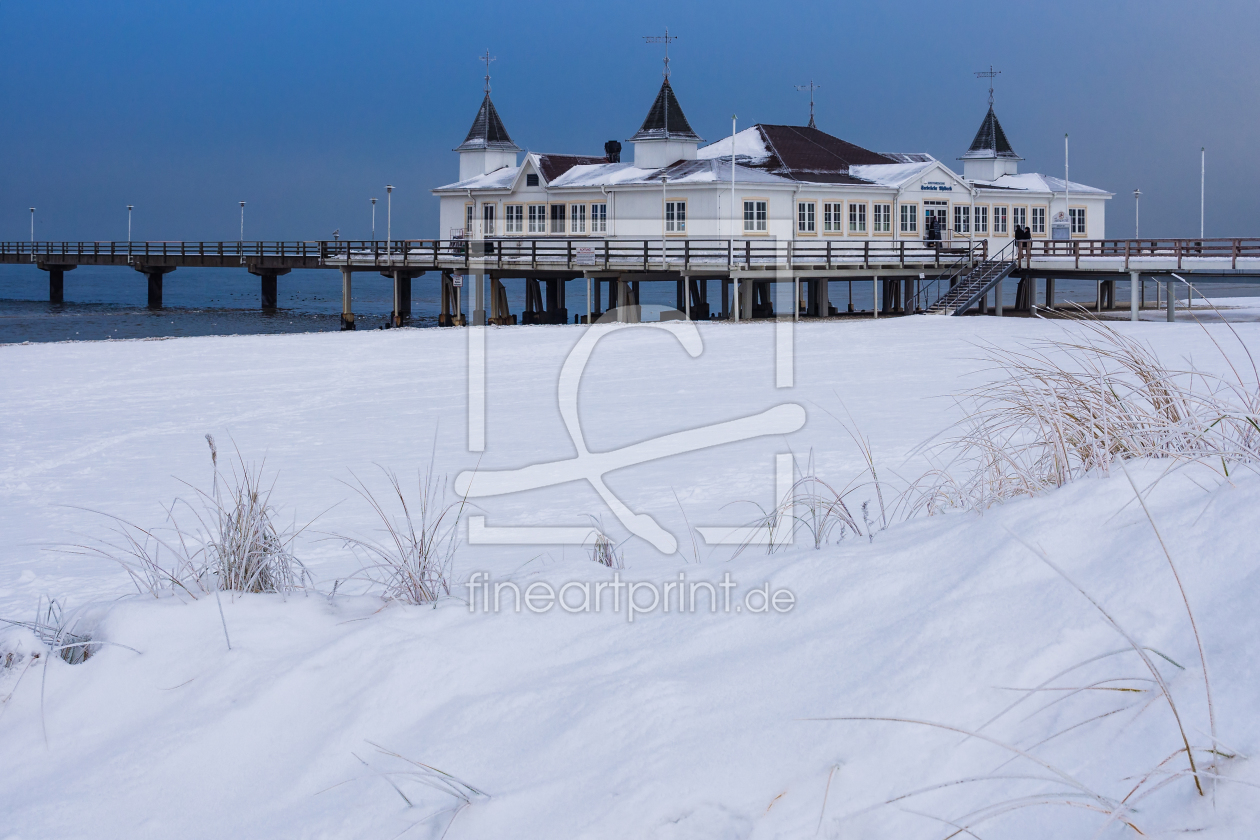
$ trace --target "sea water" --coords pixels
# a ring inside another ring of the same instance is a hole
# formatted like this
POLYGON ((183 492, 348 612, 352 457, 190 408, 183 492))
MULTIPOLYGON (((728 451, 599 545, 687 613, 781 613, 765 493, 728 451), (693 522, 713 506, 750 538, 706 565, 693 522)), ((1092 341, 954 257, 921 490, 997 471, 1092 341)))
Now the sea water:
MULTIPOLYGON (((0 344, 9 343, 333 331, 340 330, 341 274, 331 270, 295 270, 278 278, 278 308, 261 310, 261 279, 242 270, 221 268, 181 268, 164 276, 163 308, 147 309, 147 281, 144 275, 123 267, 82 266, 64 274, 64 304, 48 303, 48 273, 31 266, 0 265, 0 344)), ((356 272, 353 281, 353 308, 358 329, 385 328, 393 305, 393 280, 376 272, 356 272)), ((412 280, 412 327, 436 327, 440 306, 439 275, 433 271, 412 280)), ((870 310, 873 290, 870 280, 831 282, 830 303, 843 314, 851 301, 856 311, 870 310)), ((1260 285, 1203 281, 1198 288, 1209 297, 1244 297, 1260 295, 1260 285)), ((677 299, 674 282, 643 282, 640 303, 673 307, 677 299)), ((1095 297, 1095 282, 1059 280, 1056 284, 1056 301, 1075 300, 1091 303, 1095 297)), ((585 280, 567 281, 566 292, 570 320, 586 311, 585 280)), ((518 279, 504 280, 510 311, 519 315, 524 307, 524 282, 518 279)), ((714 280, 707 285, 711 311, 720 313, 721 283, 714 280)), ((1119 307, 1127 310, 1128 281, 1123 278, 1116 284, 1119 307)), ((1005 306, 1013 306, 1016 282, 1004 283, 1005 306)), ((469 313, 471 288, 463 289, 463 310, 469 313)), ((1148 303, 1154 303, 1154 284, 1148 283, 1148 303)), ((1044 285, 1038 282, 1039 302, 1044 285)), ((1178 291, 1184 305, 1185 289, 1178 291)))

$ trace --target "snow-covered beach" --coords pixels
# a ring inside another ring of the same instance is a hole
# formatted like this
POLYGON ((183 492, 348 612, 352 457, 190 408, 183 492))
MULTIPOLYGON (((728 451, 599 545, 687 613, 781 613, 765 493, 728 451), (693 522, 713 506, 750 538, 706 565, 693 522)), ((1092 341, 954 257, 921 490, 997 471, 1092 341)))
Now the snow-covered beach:
MULTIPOLYGON (((1026 807, 983 824, 1026 837, 1090 836, 1108 823, 1094 794, 1119 803, 1145 777, 1184 770, 1170 709, 1141 683, 1103 681, 1147 677, 1133 652, 1102 660, 1055 687, 1097 684, 1059 704, 1037 694, 984 733, 1036 756, 1046 767, 986 740, 912 723, 818 718, 899 717, 976 730, 1028 689, 1081 661, 1126 648, 1126 641, 1067 580, 1077 581, 1142 647, 1157 651, 1189 738, 1210 744, 1199 657, 1180 594, 1156 535, 1121 470, 985 510, 881 522, 874 490, 858 492, 876 531, 815 548, 805 534, 775 553, 691 546, 690 527, 746 524, 774 502, 774 454, 788 452, 840 487, 867 467, 845 424, 866 437, 890 487, 930 468, 919 447, 962 416, 954 396, 996 375, 981 346, 1064 339, 1077 327, 1041 319, 906 318, 796 326, 792 388, 776 388, 773 324, 700 325, 705 350, 693 360, 662 330, 629 330, 602 341, 585 373, 579 405, 587 444, 601 451, 795 402, 807 412, 804 429, 630 467, 607 476, 610 488, 635 511, 649 513, 679 538, 680 553, 664 557, 640 539, 625 541, 623 581, 734 581, 737 606, 755 587, 792 592, 790 610, 627 611, 469 611, 468 576, 553 586, 613 579, 579 547, 461 545, 451 595, 428 607, 385 602, 359 579, 344 537, 380 538, 380 521, 348 481, 384 490, 383 466, 409 484, 432 463, 437 474, 517 467, 573 455, 557 405, 556 380, 580 328, 532 326, 488 331, 486 453, 467 451, 467 333, 456 329, 0 346, 5 433, 0 440, 0 618, 30 619, 42 597, 64 602, 104 644, 88 661, 0 671, 1 837, 596 837, 711 838, 948 836, 948 820, 1008 802, 1031 806, 1071 787, 1079 805, 1026 807), (296 596, 223 594, 222 600, 139 596, 118 564, 56 550, 108 534, 108 516, 159 527, 166 506, 212 480, 205 435, 265 466, 282 513, 310 526, 296 547, 316 586, 296 596), (457 776, 469 803, 424 784, 432 778, 407 759, 457 776), (975 777, 972 781, 867 810, 909 792, 975 777)), ((1106 825, 1103 836, 1196 832, 1205 837, 1248 837, 1260 816, 1260 774, 1246 757, 1260 751, 1255 656, 1260 557, 1253 540, 1260 479, 1244 468, 1227 480, 1191 467, 1159 481, 1146 502, 1179 569, 1207 651, 1219 740, 1207 797, 1181 775, 1106 825)), ((1260 350, 1260 325, 1115 324, 1170 364, 1230 375, 1218 344, 1236 361, 1260 350)), ((478 501, 489 525, 602 525, 618 541, 627 535, 585 482, 478 501)), ((1140 487, 1155 481, 1166 465, 1135 462, 1129 468, 1140 487)), ((33 652, 36 642, 12 630, 5 637, 33 652)))

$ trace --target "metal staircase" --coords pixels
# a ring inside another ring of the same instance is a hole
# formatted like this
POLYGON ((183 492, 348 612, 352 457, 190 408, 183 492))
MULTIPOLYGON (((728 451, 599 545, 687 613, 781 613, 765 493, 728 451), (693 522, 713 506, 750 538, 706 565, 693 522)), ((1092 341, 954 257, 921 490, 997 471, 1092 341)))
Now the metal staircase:
POLYGON ((927 308, 927 314, 943 314, 960 315, 981 300, 984 295, 1001 281, 1011 274, 1017 265, 1015 242, 1011 242, 991 258, 977 265, 968 273, 959 277, 955 283, 939 298, 927 308))

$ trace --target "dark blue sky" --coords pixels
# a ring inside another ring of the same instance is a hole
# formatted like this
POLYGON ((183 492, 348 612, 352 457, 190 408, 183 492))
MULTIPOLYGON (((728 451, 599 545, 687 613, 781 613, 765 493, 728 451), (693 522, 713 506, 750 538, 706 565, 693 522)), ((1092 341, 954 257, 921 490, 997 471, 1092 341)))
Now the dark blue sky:
POLYGON ((394 236, 436 236, 437 201, 427 190, 457 177, 455 146, 462 140, 481 99, 481 51, 492 50, 493 98, 517 145, 536 151, 601 153, 605 139, 625 139, 637 129, 660 83, 660 47, 645 45, 640 36, 672 29, 673 84, 693 126, 708 141, 728 133, 730 121, 804 124, 809 100, 792 85, 818 81, 818 126, 849 141, 880 151, 927 151, 951 163, 967 147, 985 112, 987 86, 971 73, 996 65, 997 112, 1025 170, 1061 175, 1063 132, 1072 133, 1072 179, 1117 192, 1107 211, 1109 236, 1133 235, 1133 187, 1141 187, 1144 235, 1195 235, 1199 224, 1199 146, 1208 147, 1207 236, 1260 235, 1260 170, 1254 161, 1260 103, 1260 2, 1142 0, 1018 2, 781 3, 577 2, 504 3, 271 0, 172 3, 168 0, 32 0, 0 6, 0 239, 26 239, 30 205, 38 207, 38 239, 125 239, 127 203, 134 204, 137 239, 236 239, 240 199, 247 200, 246 238, 367 237, 370 199, 394 183, 394 236))

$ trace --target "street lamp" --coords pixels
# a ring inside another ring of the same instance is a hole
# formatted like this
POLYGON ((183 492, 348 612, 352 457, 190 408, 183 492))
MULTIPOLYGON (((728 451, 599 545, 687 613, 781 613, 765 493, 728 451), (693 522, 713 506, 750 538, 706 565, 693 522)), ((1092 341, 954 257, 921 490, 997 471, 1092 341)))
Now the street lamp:
POLYGON ((1141 193, 1140 189, 1134 189, 1135 205, 1135 239, 1140 238, 1140 199, 1141 193))
POLYGON ((240 234, 239 243, 244 241, 243 232, 246 201, 239 201, 240 209, 240 234))
POLYGON ((35 215, 36 207, 30 207, 30 238, 33 245, 35 240, 34 235, 34 231, 35 215))
POLYGON ((370 198, 371 206, 371 219, 372 241, 376 242, 375 231, 375 207, 378 200, 377 198, 370 198))
POLYGON ((391 185, 386 185, 387 195, 387 254, 391 248, 392 235, 392 191, 394 187, 391 185))
POLYGON ((128 217, 128 242, 130 243, 132 239, 132 217, 133 205, 127 205, 128 217))

